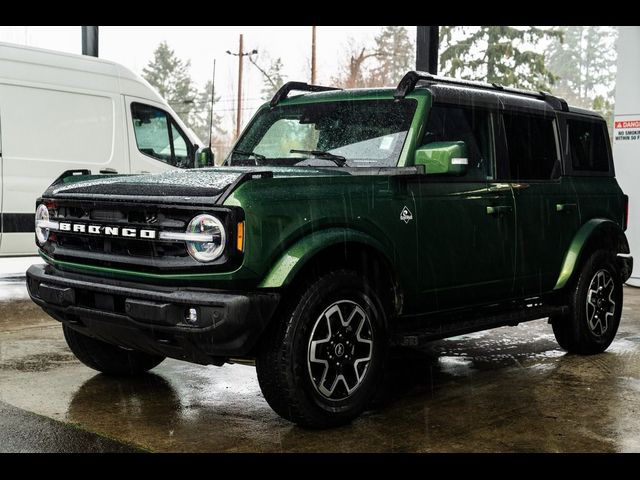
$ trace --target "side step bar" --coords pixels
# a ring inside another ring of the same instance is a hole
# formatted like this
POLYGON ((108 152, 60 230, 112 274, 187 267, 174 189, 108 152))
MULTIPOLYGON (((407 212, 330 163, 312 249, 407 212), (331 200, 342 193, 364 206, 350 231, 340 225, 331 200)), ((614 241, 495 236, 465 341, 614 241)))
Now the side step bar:
POLYGON ((535 306, 525 306, 505 312, 492 314, 488 313, 482 316, 457 315, 443 316, 431 317, 427 316, 408 318, 399 318, 391 335, 391 345, 398 346, 416 347, 431 341, 504 326, 516 326, 520 323, 552 316, 568 314, 569 306, 543 305, 535 306))

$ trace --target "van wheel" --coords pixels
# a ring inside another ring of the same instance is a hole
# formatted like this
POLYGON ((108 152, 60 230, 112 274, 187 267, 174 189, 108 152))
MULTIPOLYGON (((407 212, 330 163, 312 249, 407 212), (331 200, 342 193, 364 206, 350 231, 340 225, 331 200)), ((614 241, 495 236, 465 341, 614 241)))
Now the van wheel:
POLYGON ((605 351, 612 342, 617 332, 621 316, 623 300, 622 283, 613 253, 605 250, 598 250, 585 262, 574 286, 569 295, 569 303, 570 311, 569 315, 550 318, 556 339, 561 347, 571 353, 586 354, 593 354, 605 351))
POLYGON ((277 414, 307 428, 326 428, 348 423, 366 409, 381 383, 388 347, 385 325, 384 310, 377 294, 363 277, 352 271, 340 270, 326 274, 302 289, 301 295, 292 295, 293 302, 284 307, 279 318, 275 318, 262 339, 256 359, 257 376, 264 397, 277 414))
POLYGON ((137 350, 128 350, 84 335, 63 324, 63 331, 67 344, 76 357, 84 364, 93 369, 109 375, 135 375, 144 373, 160 364, 165 357, 148 354, 137 350))

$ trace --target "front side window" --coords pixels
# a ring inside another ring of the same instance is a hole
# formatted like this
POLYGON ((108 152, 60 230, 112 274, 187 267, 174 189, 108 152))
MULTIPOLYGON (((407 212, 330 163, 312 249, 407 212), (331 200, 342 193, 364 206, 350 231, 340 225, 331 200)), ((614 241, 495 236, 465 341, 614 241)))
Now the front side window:
POLYGON ((575 120, 567 120, 571 153, 571 159, 573 170, 580 171, 609 172, 609 164, 607 142, 605 135, 605 126, 604 122, 599 122, 575 120))
POLYGON ((506 112, 502 115, 507 147, 508 157, 509 179, 517 181, 522 180, 548 180, 558 178, 562 172, 556 144, 554 120, 553 118, 512 112, 506 112))
POLYGON ((179 129, 165 110, 139 103, 131 103, 131 110, 135 136, 138 149, 144 154, 158 160, 176 167, 185 168, 189 166, 190 160, 189 143, 186 137, 179 129))
POLYGON ((404 99, 399 101, 389 100, 356 100, 279 106, 272 109, 265 109, 258 114, 227 159, 226 165, 252 165, 329 166, 342 165, 350 167, 389 167, 396 166, 416 109, 416 100, 404 99))
POLYGON ((464 142, 468 165, 466 172, 462 178, 466 180, 474 180, 483 181, 493 178, 493 140, 491 122, 491 116, 488 110, 480 108, 472 108, 457 106, 435 104, 432 108, 426 126, 422 146, 438 142, 464 142))

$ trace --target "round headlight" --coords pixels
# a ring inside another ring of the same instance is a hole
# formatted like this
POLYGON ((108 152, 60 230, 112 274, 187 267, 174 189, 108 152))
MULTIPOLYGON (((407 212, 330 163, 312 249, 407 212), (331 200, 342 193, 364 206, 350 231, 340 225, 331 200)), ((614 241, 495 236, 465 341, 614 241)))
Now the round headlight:
POLYGON ((189 224, 186 231, 187 234, 198 234, 209 235, 212 240, 207 242, 187 241, 186 244, 188 253, 196 260, 200 262, 210 262, 215 260, 223 253, 226 243, 226 233, 223 224, 214 216, 206 214, 202 214, 193 218, 189 224))
POLYGON ((40 244, 44 244, 48 240, 49 236, 49 228, 45 228, 41 226, 44 223, 48 223, 50 219, 49 210, 45 204, 40 204, 37 209, 35 219, 35 230, 37 239, 40 244))

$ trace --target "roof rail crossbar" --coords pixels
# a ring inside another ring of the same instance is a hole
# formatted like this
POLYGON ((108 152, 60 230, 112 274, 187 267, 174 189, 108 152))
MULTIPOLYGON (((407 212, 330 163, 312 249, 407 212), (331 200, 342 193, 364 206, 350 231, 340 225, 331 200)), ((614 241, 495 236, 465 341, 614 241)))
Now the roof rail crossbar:
POLYGON ((270 106, 273 107, 277 105, 281 101, 285 99, 291 91, 319 92, 326 91, 338 90, 342 90, 341 88, 324 86, 316 85, 312 85, 302 82, 297 82, 294 81, 286 83, 277 91, 273 97, 270 102, 270 106))
POLYGON ((72 176, 87 176, 92 174, 91 170, 85 169, 74 169, 70 170, 65 170, 60 176, 56 178, 50 186, 58 185, 64 183, 65 179, 72 176))
POLYGON ((463 80, 435 75, 426 72, 414 71, 409 71, 400 81, 394 93, 394 98, 399 99, 404 98, 414 90, 419 81, 423 81, 435 84, 447 84, 464 86, 476 88, 516 94, 541 99, 548 103, 552 108, 562 111, 568 111, 568 106, 566 101, 547 92, 541 91, 537 92, 508 87, 495 83, 490 84, 468 80, 463 80))

